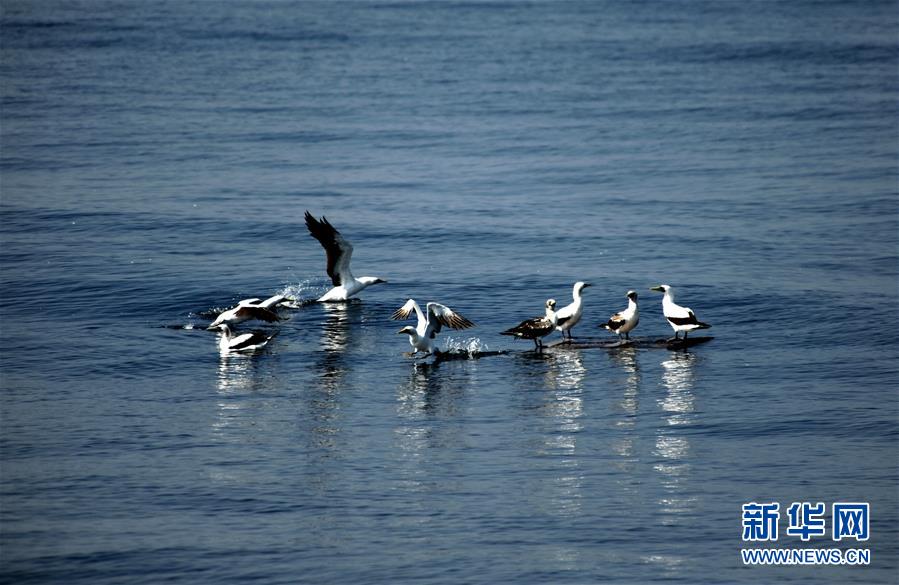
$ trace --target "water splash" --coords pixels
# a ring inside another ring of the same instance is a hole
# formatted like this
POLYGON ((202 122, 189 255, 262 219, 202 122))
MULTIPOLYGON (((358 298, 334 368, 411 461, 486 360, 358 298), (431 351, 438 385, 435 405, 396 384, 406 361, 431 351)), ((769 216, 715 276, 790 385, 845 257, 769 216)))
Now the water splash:
POLYGON ((443 351, 447 353, 452 353, 463 354, 473 356, 489 351, 489 346, 481 341, 478 337, 459 339, 448 337, 446 340, 443 351))
POLYGON ((298 308, 301 306, 313 303, 329 289, 329 286, 321 284, 321 279, 317 278, 313 279, 304 279, 298 283, 285 285, 277 294, 283 295, 289 299, 291 304, 296 305, 293 307, 289 304, 287 306, 292 308, 298 308))
POLYGON ((189 322, 183 324, 179 323, 171 324, 164 324, 159 326, 166 329, 177 330, 194 331, 205 330, 205 326, 196 324, 196 323, 189 322))
POLYGON ((221 307, 215 306, 208 309, 196 312, 190 312, 188 315, 189 318, 209 319, 215 319, 219 315, 232 307, 221 307))

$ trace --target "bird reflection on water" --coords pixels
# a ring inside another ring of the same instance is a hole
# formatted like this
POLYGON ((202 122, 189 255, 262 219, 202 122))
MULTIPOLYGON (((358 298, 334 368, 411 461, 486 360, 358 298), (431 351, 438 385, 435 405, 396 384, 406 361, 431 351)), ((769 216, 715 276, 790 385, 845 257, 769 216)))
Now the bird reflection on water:
POLYGON ((270 436, 281 432, 281 428, 276 428, 272 419, 258 415, 267 411, 279 399, 271 395, 272 381, 271 354, 224 353, 219 355, 216 388, 215 409, 210 425, 209 437, 217 444, 227 445, 221 458, 212 458, 203 465, 209 482, 216 484, 235 485, 247 485, 255 480, 252 470, 234 455, 235 451, 255 442, 264 441, 270 436))
POLYGON ((547 353, 523 352, 515 357, 522 362, 520 368, 526 384, 522 391, 527 392, 526 388, 540 393, 529 396, 527 402, 538 401, 528 406, 529 410, 539 415, 537 422, 542 431, 542 440, 534 444, 534 454, 540 458, 549 458, 555 471, 550 479, 535 487, 542 496, 537 499, 537 506, 556 516, 570 516, 577 513, 580 505, 580 490, 582 479, 579 469, 578 435, 583 429, 582 419, 584 412, 583 381, 588 373, 580 350, 567 351, 545 352, 547 353), (537 379, 541 383, 534 388, 537 379))
POLYGON ((235 394, 251 392, 255 390, 264 390, 266 386, 260 383, 259 377, 260 365, 258 355, 250 353, 220 353, 217 380, 218 391, 222 394, 235 394))
POLYGON ((638 359, 638 348, 631 346, 626 346, 608 352, 609 361, 617 370, 623 373, 624 377, 621 384, 620 398, 612 402, 611 411, 621 413, 614 421, 615 432, 616 437, 611 442, 611 451, 619 457, 613 461, 613 465, 622 472, 620 484, 623 490, 630 492, 635 489, 631 475, 638 462, 636 458, 636 438, 638 434, 636 430, 637 419, 640 409, 639 393, 641 382, 641 373, 638 359))
POLYGON ((435 411, 435 401, 439 400, 444 379, 439 375, 440 363, 435 363, 417 363, 410 370, 409 378, 399 385, 397 390, 398 398, 398 414, 404 417, 416 417, 423 413, 431 413, 435 411))
POLYGON ((695 398, 694 391, 696 357, 694 353, 674 353, 666 360, 661 363, 663 369, 662 381, 666 394, 657 401, 663 412, 662 425, 657 428, 654 454, 658 459, 653 468, 660 476, 666 495, 658 502, 666 524, 677 524, 683 522, 683 516, 693 513, 697 506, 697 497, 684 495, 696 491, 688 489, 692 470, 691 444, 687 436, 678 432, 677 427, 692 423, 695 419, 695 398))
POLYGON ((444 361, 439 359, 432 362, 416 362, 410 369, 409 376, 397 388, 398 405, 397 413, 404 418, 416 418, 429 417, 444 420, 454 420, 466 398, 466 393, 471 386, 471 376, 478 366, 477 360, 463 359, 444 361))
MULTIPOLYGON (((531 467, 522 477, 521 491, 524 505, 545 518, 549 525, 567 526, 577 522, 584 512, 585 492, 588 488, 582 459, 590 456, 588 444, 583 444, 581 438, 584 428, 585 404, 584 385, 588 372, 582 350, 564 350, 537 352, 528 351, 515 354, 519 393, 532 440, 523 445, 529 451, 531 467)), ((541 564, 555 571, 567 571, 579 563, 582 551, 578 544, 561 542, 551 543, 535 552, 541 564)))
MULTIPOLYGON (((477 361, 456 361, 447 364, 418 362, 412 365, 408 375, 396 388, 396 413, 399 421, 393 429, 393 489, 403 492, 454 492, 470 490, 470 479, 465 472, 466 462, 454 457, 446 458, 447 453, 457 453, 469 447, 468 427, 465 420, 468 393, 471 387, 472 369, 478 368, 477 361), (442 478, 438 483, 433 480, 435 476, 442 478)), ((433 521, 433 513, 417 496, 413 501, 407 519, 419 524, 433 521)))
POLYGON ((243 398, 260 389, 264 390, 266 385, 259 381, 258 362, 250 354, 222 354, 219 359, 217 389, 220 396, 216 404, 216 416, 212 423, 212 435, 219 440, 231 443, 253 422, 246 412, 249 402, 243 398))
POLYGON ((694 421, 695 399, 693 392, 695 377, 696 354, 687 352, 681 353, 672 353, 671 358, 660 363, 663 369, 662 382, 667 392, 666 396, 659 402, 659 406, 668 414, 666 418, 668 424, 673 426, 688 424, 694 421))
POLYGON ((348 346, 352 344, 353 336, 350 331, 354 324, 361 321, 362 305, 357 302, 318 304, 323 309, 325 319, 321 326, 321 333, 315 366, 316 376, 311 387, 303 394, 307 404, 309 439, 313 448, 335 449, 336 438, 340 431, 341 403, 341 390, 345 386, 348 367, 346 360, 348 346))

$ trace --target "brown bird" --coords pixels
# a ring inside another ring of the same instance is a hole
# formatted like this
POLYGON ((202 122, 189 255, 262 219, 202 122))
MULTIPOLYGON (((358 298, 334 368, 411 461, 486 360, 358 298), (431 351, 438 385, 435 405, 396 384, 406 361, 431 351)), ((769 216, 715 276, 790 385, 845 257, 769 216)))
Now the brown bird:
POLYGON ((555 310, 556 302, 554 299, 548 299, 545 304, 546 307, 545 316, 533 318, 523 321, 514 327, 505 331, 501 332, 501 334, 515 337, 519 339, 532 339, 535 343, 535 349, 539 351, 543 347, 541 339, 554 331, 557 325, 557 319, 555 310))

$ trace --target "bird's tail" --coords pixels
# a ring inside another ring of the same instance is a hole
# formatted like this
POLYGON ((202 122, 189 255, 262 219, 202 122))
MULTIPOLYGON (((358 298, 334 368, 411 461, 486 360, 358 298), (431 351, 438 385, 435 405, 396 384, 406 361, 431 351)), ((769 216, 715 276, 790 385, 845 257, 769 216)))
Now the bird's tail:
POLYGON ((520 332, 515 329, 510 329, 500 333, 500 335, 504 335, 509 336, 518 337, 520 336, 520 332))
POLYGON ((702 322, 698 322, 697 325, 697 329, 706 329, 711 328, 711 325, 702 322))

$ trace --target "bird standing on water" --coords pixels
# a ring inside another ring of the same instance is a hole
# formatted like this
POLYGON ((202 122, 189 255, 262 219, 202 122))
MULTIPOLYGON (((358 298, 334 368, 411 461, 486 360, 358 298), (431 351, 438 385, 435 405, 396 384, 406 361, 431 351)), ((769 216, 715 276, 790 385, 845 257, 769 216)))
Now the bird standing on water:
POLYGON ((571 330, 581 319, 583 310, 581 292, 592 284, 579 281, 573 285, 573 302, 565 307, 556 312, 557 322, 556 329, 562 333, 563 340, 566 336, 569 341, 572 339, 571 330))
POLYGON ((523 321, 514 327, 502 332, 501 335, 506 335, 515 337, 519 339, 532 339, 535 343, 535 349, 538 351, 542 349, 542 338, 550 334, 556 329, 557 321, 557 314, 555 311, 556 301, 553 299, 548 299, 545 304, 546 309, 544 317, 537 317, 523 321))
POLYGON ((613 314, 605 324, 599 325, 613 333, 617 334, 620 340, 623 334, 625 339, 629 340, 629 332, 637 326, 639 321, 638 296, 636 291, 629 290, 626 296, 628 299, 628 307, 623 311, 613 314))
POLYGON ((436 336, 444 325, 453 329, 465 329, 475 326, 471 321, 442 304, 431 302, 426 305, 427 316, 422 312, 419 306, 413 299, 409 299, 405 304, 392 315, 392 319, 397 320, 409 319, 413 311, 417 316, 418 322, 416 327, 404 326, 397 334, 408 334, 410 343, 414 350, 411 355, 414 355, 420 351, 430 354, 439 352, 434 343, 436 336))
POLYGON ((674 301, 674 293, 672 288, 668 285, 663 284, 649 289, 656 292, 663 292, 664 296, 662 301, 663 313, 665 317, 675 332, 675 337, 668 341, 678 340, 680 331, 684 331, 684 340, 686 340, 688 332, 699 329, 706 329, 712 327, 705 323, 698 321, 693 311, 689 308, 677 305, 674 301))
POLYGON ((350 269, 353 246, 323 217, 319 220, 315 219, 307 210, 305 216, 305 221, 311 235, 318 240, 327 253, 327 274, 332 280, 334 287, 316 301, 318 302, 345 301, 352 297, 371 285, 386 282, 380 278, 370 276, 354 277, 350 269))

